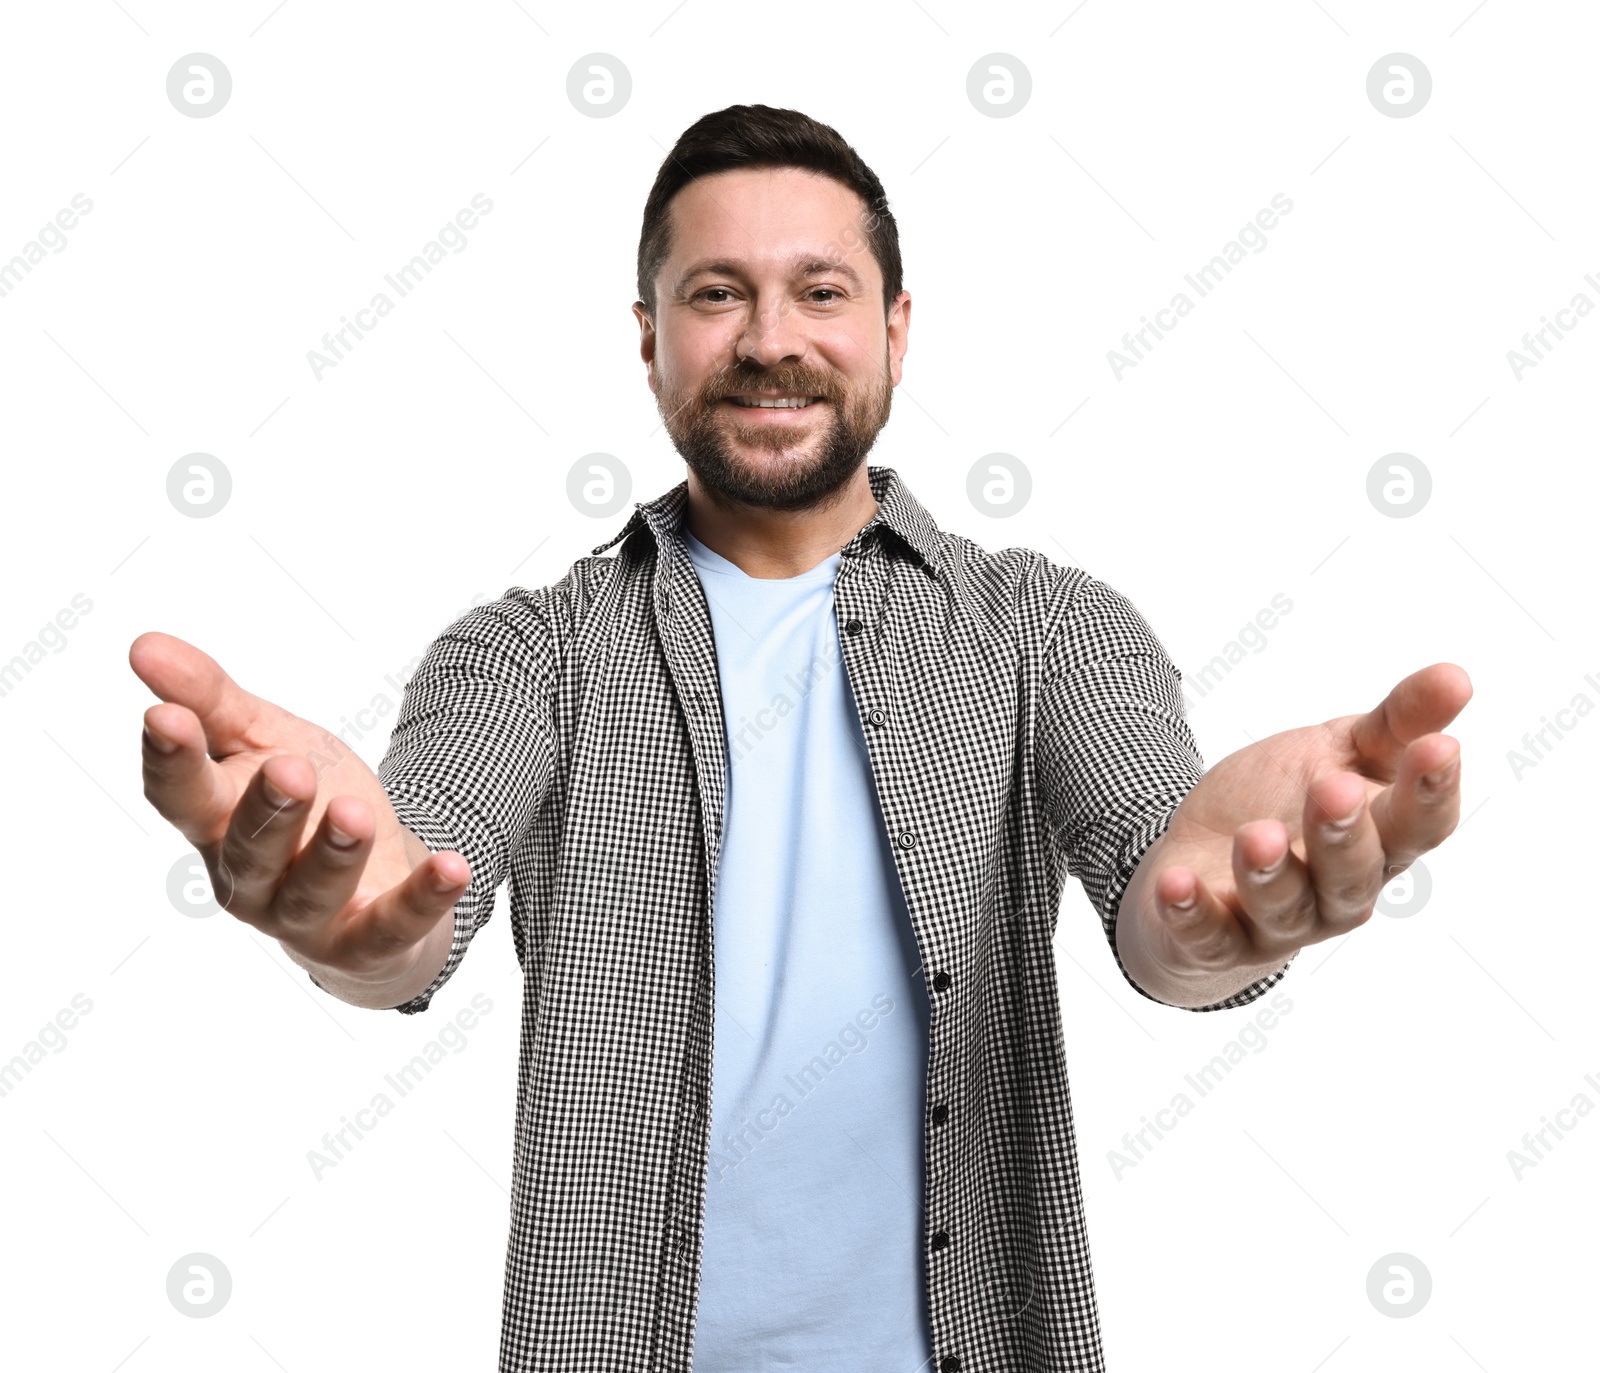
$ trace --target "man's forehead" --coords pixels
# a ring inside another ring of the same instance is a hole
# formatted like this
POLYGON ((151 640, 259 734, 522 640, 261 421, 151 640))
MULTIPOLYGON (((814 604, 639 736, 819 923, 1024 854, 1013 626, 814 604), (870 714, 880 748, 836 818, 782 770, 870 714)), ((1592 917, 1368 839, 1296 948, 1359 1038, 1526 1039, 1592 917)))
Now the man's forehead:
POLYGON ((694 276, 708 273, 762 275, 777 273, 797 279, 825 271, 842 272, 863 287, 875 273, 864 226, 865 204, 855 191, 832 178, 798 169, 742 169, 701 179, 684 188, 671 205, 674 227, 665 276, 680 287, 694 276), (796 172, 803 181, 775 182, 766 172, 796 172))
POLYGON ((680 237, 695 239, 695 254, 707 251, 732 253, 777 245, 781 255, 799 251, 820 234, 825 242, 857 227, 865 212, 865 203, 854 190, 833 178, 801 169, 738 169, 694 180, 675 196, 670 210, 680 237))

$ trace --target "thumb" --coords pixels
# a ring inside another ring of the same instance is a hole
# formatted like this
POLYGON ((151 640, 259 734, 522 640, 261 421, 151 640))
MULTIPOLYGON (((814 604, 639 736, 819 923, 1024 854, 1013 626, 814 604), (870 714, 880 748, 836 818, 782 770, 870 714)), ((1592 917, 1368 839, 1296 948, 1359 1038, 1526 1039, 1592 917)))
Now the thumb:
POLYGON ((1406 747, 1420 737, 1445 730, 1470 700, 1474 692, 1467 672, 1456 663, 1442 662, 1412 672, 1396 684, 1377 708, 1351 719, 1351 739, 1373 776, 1387 783, 1395 782, 1406 747))
POLYGON ((137 637, 129 648, 129 664, 133 671, 162 701, 184 706, 198 717, 206 738, 208 753, 219 758, 254 746, 248 736, 253 725, 260 720, 270 704, 239 687, 212 657, 182 639, 153 630, 137 637))

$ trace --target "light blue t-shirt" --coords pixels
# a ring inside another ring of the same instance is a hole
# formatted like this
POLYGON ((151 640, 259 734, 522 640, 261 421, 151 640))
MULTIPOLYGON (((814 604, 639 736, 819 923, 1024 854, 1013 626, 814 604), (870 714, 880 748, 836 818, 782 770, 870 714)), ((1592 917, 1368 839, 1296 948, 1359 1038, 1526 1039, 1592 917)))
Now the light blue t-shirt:
POLYGON ((728 743, 728 784, 713 910, 715 975, 713 1084, 705 1234, 693 1364, 696 1372, 914 1373, 932 1357, 922 1265, 923 1112, 928 1009, 917 947, 890 849, 836 626, 832 594, 839 553, 796 578, 754 579, 683 530, 689 555, 705 590, 714 632, 728 743))

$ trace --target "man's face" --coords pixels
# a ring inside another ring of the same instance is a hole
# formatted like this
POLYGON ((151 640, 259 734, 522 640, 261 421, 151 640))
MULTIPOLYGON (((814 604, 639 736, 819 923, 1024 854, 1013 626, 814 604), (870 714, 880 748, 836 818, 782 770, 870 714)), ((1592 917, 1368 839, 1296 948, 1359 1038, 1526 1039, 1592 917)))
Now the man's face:
POLYGON ((776 509, 808 508, 839 489, 858 471, 890 413, 892 387, 900 382, 911 296, 902 290, 885 319, 882 274, 867 245, 865 202, 851 190, 831 179, 795 167, 727 171, 689 183, 673 198, 673 250, 656 279, 657 309, 653 323, 637 303, 642 355, 667 432, 687 464, 713 497, 776 509), (787 402, 780 408, 756 406, 757 400, 787 402))

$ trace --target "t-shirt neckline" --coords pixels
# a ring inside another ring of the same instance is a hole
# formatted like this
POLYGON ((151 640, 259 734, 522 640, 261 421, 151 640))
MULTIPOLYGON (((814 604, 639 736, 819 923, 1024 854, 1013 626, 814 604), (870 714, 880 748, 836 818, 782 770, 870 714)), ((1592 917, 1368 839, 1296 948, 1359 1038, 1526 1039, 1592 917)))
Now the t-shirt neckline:
POLYGON ((791 586, 832 578, 842 556, 842 550, 831 555, 811 569, 789 578, 754 578, 737 565, 702 542, 685 526, 681 531, 686 550, 697 569, 737 578, 753 583, 791 586))

